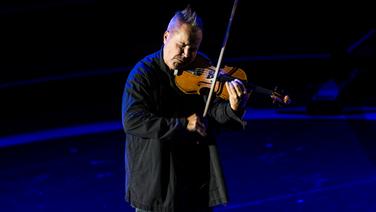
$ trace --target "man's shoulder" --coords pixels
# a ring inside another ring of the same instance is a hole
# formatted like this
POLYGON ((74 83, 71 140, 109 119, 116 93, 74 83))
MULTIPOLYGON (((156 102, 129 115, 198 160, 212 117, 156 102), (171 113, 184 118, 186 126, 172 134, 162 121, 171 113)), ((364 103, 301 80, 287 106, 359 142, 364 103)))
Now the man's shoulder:
POLYGON ((160 57, 160 51, 155 51, 157 52, 152 53, 148 55, 147 55, 140 60, 138 62, 135 67, 140 67, 148 69, 150 69, 154 68, 159 65, 160 57))
POLYGON ((132 69, 130 75, 134 77, 135 76, 139 76, 141 75, 146 76, 150 74, 158 65, 159 59, 159 51, 152 53, 144 57, 136 63, 134 67, 132 69))
POLYGON ((158 61, 160 58, 160 50, 155 52, 154 52, 147 55, 142 59, 139 61, 142 62, 149 64, 153 63, 158 62, 158 61))
POLYGON ((197 54, 199 58, 203 59, 204 60, 211 61, 208 55, 200 51, 197 53, 197 54))
POLYGON ((208 56, 204 53, 199 51, 197 54, 196 58, 194 62, 194 66, 199 67, 204 67, 211 66, 212 64, 212 62, 208 56))

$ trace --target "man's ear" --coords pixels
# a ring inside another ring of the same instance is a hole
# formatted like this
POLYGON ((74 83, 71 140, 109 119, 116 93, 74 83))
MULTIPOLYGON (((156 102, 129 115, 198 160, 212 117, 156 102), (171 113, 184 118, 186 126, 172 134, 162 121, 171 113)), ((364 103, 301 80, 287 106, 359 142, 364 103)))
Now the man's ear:
POLYGON ((165 31, 163 37, 163 43, 165 44, 169 35, 169 31, 165 31))

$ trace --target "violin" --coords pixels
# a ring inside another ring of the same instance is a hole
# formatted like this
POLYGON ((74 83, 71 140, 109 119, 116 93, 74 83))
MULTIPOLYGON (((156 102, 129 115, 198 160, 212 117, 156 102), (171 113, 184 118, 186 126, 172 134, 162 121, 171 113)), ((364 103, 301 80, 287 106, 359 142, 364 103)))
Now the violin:
MULTIPOLYGON (((246 87, 249 91, 269 96, 272 100, 273 103, 278 103, 284 105, 289 104, 291 101, 290 97, 281 93, 276 90, 272 90, 261 87, 249 82, 246 75, 245 71, 240 68, 236 67, 225 66, 220 69, 214 87, 214 92, 216 96, 221 98, 225 100, 229 100, 229 94, 225 86, 225 82, 231 81, 235 79, 239 79, 246 87)), ((196 94, 200 95, 205 94, 210 87, 214 80, 215 68, 214 66, 203 68, 196 68, 188 70, 184 70, 177 73, 175 77, 175 84, 183 93, 188 94, 196 94)))

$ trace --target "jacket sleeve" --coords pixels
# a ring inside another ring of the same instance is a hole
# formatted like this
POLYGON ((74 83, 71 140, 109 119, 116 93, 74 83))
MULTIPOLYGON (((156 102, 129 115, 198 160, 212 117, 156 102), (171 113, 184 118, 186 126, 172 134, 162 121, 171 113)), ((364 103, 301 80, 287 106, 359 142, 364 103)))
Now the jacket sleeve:
POLYGON ((247 123, 243 120, 243 116, 245 112, 245 110, 236 111, 236 112, 232 110, 230 105, 228 101, 225 101, 219 98, 217 98, 213 100, 213 102, 211 108, 208 112, 209 115, 216 121, 221 124, 225 124, 235 126, 235 125, 240 126, 244 129, 247 123))
POLYGON ((130 134, 144 138, 161 140, 170 138, 175 135, 175 133, 186 129, 187 122, 185 118, 167 117, 160 117, 153 113, 153 105, 156 103, 152 101, 151 94, 152 89, 156 89, 151 84, 152 78, 151 80, 150 75, 141 68, 134 68, 129 75, 124 90, 122 102, 122 122, 125 133, 130 134))

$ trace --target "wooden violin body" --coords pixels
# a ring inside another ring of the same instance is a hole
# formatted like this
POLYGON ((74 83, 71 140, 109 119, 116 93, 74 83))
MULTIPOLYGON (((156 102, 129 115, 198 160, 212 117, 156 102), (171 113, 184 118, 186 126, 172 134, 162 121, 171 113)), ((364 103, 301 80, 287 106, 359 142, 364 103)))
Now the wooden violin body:
MULTIPOLYGON (((249 83, 245 71, 241 69, 236 67, 224 66, 224 68, 220 69, 214 87, 214 92, 216 96, 226 100, 230 99, 229 98, 229 94, 225 86, 225 82, 231 81, 235 79, 240 79, 250 92, 254 92, 264 94, 270 96, 274 103, 279 102, 277 103, 288 104, 291 102, 289 96, 280 94, 275 90, 271 90, 249 83)), ((176 85, 183 93, 188 94, 194 94, 201 95, 207 93, 214 79, 215 67, 211 66, 206 68, 197 68, 189 70, 180 71, 175 77, 175 81, 176 85)))

